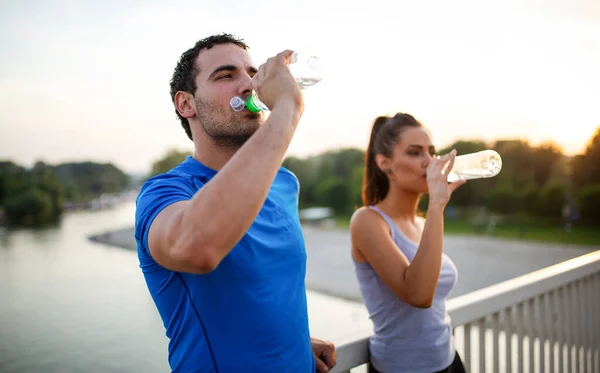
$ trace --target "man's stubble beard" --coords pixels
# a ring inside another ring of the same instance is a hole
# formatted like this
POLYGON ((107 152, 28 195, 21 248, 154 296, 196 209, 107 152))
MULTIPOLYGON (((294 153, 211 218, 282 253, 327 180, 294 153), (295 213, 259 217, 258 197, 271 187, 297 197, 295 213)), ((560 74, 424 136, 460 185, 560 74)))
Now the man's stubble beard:
POLYGON ((229 149, 238 149, 253 135, 260 126, 261 119, 261 114, 258 113, 251 116, 244 112, 236 113, 232 111, 227 113, 227 110, 212 103, 202 102, 196 99, 196 110, 198 118, 205 132, 218 147, 229 149))

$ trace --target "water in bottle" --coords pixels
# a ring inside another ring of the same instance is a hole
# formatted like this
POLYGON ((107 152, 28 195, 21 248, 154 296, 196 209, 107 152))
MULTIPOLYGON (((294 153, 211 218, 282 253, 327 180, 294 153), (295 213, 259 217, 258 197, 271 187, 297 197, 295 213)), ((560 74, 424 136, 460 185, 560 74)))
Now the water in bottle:
MULTIPOLYGON (((323 80, 321 63, 318 57, 313 55, 300 55, 295 51, 290 57, 290 63, 289 67, 291 72, 299 86, 301 90, 312 86, 323 80)), ((261 102, 257 95, 253 94, 247 101, 238 96, 234 96, 230 101, 231 108, 235 111, 241 111, 245 108, 252 112, 257 112, 269 109, 261 102)))
POLYGON ((289 68, 300 88, 303 89, 313 86, 322 80, 322 68, 321 63, 318 57, 313 55, 298 55, 295 51, 290 58, 290 63, 289 68))
POLYGON ((502 167, 502 160, 499 154, 493 150, 484 150, 479 152, 462 155, 456 157, 451 171, 448 175, 448 182, 452 182, 460 180, 468 180, 482 178, 488 178, 496 176, 500 171, 502 167))

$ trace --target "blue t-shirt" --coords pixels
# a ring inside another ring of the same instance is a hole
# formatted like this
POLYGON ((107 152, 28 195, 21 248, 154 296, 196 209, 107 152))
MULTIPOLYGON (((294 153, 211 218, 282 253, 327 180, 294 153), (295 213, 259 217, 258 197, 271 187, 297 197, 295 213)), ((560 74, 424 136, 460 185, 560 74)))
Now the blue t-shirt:
POLYGON ((151 257, 148 247, 148 233, 151 223, 161 210, 174 202, 189 199, 217 173, 189 156, 184 162, 165 174, 158 175, 146 181, 137 199, 135 237, 137 242, 140 265, 149 290, 162 319, 169 339, 169 363, 174 373, 209 372, 227 373, 250 372, 276 372, 313 373, 315 366, 310 341, 305 283, 306 255, 304 240, 297 213, 299 181, 291 172, 282 167, 277 174, 262 208, 250 228, 214 271, 203 275, 175 272, 162 267, 151 257))

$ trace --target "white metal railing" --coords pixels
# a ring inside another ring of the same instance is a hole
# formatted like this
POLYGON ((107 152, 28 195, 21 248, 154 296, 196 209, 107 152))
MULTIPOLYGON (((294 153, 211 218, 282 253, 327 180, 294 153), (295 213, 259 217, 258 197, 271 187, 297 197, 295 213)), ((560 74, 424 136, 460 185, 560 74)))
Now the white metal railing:
MULTIPOLYGON (((600 373, 600 250, 452 299, 446 303, 454 326, 455 344, 469 373, 545 373, 549 372, 600 373)), ((337 347, 337 364, 331 373, 344 373, 368 363, 368 337, 363 337, 337 347)))

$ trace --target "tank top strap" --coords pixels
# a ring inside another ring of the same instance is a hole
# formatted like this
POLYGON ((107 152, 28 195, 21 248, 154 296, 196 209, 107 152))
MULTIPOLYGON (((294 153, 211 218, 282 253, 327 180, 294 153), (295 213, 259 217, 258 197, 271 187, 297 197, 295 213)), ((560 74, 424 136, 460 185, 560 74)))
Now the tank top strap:
POLYGON ((392 234, 392 238, 395 242, 397 240, 398 232, 397 232, 399 228, 397 226, 390 217, 376 206, 372 205, 373 206, 368 206, 370 209, 378 213, 387 223, 389 227, 392 234))

